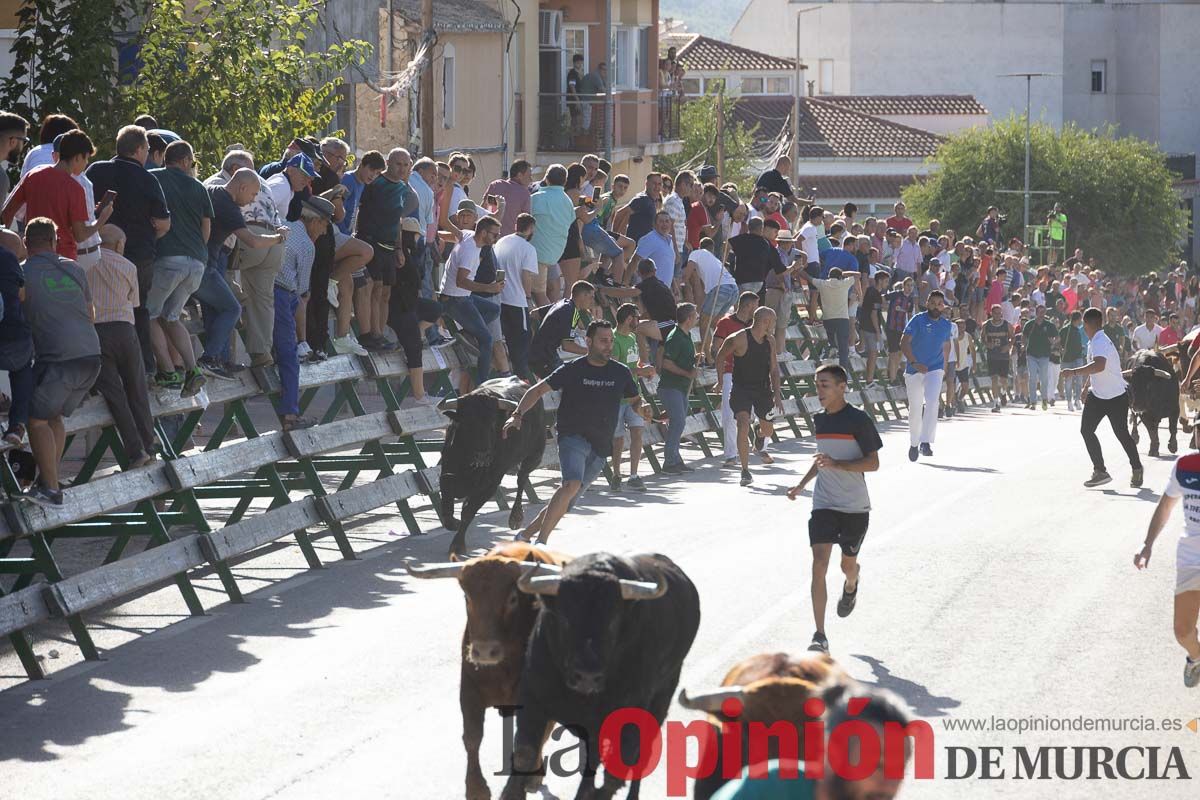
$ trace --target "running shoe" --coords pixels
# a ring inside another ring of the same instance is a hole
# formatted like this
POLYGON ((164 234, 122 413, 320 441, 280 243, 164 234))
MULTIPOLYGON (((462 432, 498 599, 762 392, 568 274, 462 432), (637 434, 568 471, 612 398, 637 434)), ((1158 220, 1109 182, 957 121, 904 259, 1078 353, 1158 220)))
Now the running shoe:
POLYGON ((306 341, 302 341, 297 344, 296 349, 298 359, 302 362, 309 358, 313 351, 306 341))
POLYGON ((1046 400, 1042 400, 1041 405, 1041 409, 1044 411, 1048 410, 1048 404, 1046 400))
POLYGON ((858 588, 857 584, 854 592, 847 592, 844 585, 842 594, 837 605, 837 615, 842 618, 848 617, 852 612, 856 605, 858 588))
POLYGON ((1001 412, 1001 409, 999 404, 994 404, 991 409, 992 414, 993 413, 997 413, 997 414, 1001 412))
POLYGON ((204 374, 198 366, 188 371, 181 388, 181 397, 187 398, 198 394, 206 383, 206 379, 204 374))
POLYGON ((1132 470, 1130 484, 1132 488, 1140 488, 1143 484, 1144 472, 1143 468, 1136 468, 1132 470))
POLYGON ((917 461, 919 456, 919 452, 917 447, 914 446, 909 448, 908 454, 909 460, 913 462, 917 461))
POLYGON ((930 444, 926 443, 922 443, 920 446, 920 455, 927 457, 932 457, 933 455, 932 450, 930 444))
POLYGON ((1200 685, 1200 660, 1194 661, 1189 658, 1185 658, 1184 683, 1185 687, 1190 688, 1194 688, 1200 685))
POLYGON ((332 347, 337 354, 349 354, 361 356, 367 355, 368 351, 348 333, 345 337, 333 337, 330 341, 332 347))
POLYGON ((612 484, 610 486, 611 490, 615 492, 621 492, 622 488, 622 480, 620 476, 614 476, 612 484))
POLYGON ((1095 470, 1092 475, 1083 485, 1088 488, 1092 488, 1109 483, 1112 479, 1110 475, 1105 471, 1099 470, 1095 470))
POLYGON ((829 646, 828 639, 822 631, 816 631, 813 636, 811 643, 808 648, 808 651, 829 654, 829 646))
POLYGON ((627 487, 640 491, 645 491, 646 489, 645 485, 640 477, 635 474, 627 479, 626 484, 627 487))
POLYGON ((197 367, 207 376, 224 380, 232 380, 233 376, 229 373, 219 361, 206 357, 201 357, 197 362, 197 367))
POLYGON ((741 473, 740 486, 749 486, 753 481, 752 473, 748 470, 743 470, 741 473))
POLYGON ((37 505, 45 507, 61 507, 64 502, 64 496, 61 490, 52 490, 44 486, 40 482, 35 484, 22 496, 27 500, 37 505))
POLYGON ((182 389, 184 382, 183 377, 179 371, 166 372, 158 371, 155 376, 153 383, 156 388, 161 389, 178 390, 182 389))

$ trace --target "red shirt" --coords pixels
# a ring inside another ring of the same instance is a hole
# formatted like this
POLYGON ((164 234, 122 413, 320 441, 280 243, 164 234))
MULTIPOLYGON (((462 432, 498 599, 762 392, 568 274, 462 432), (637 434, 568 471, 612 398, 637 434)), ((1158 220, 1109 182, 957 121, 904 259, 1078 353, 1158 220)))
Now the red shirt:
POLYGON ((1164 347, 1178 343, 1180 340, 1180 335, 1172 328, 1168 326, 1164 328, 1158 337, 1158 345, 1164 347))
POLYGON ((700 249, 701 228, 710 225, 707 209, 700 202, 692 204, 691 210, 687 213, 686 224, 688 245, 690 249, 695 250, 700 249))
POLYGON ((23 204, 26 209, 25 218, 27 223, 37 217, 48 217, 57 224, 57 251, 62 257, 73 260, 77 257, 77 246, 72 227, 72 222, 89 222, 83 186, 64 170, 48 165, 33 169, 20 181, 7 203, 4 221, 9 224, 17 211, 23 204))
MULTIPOLYGON (((714 333, 714 340, 722 340, 742 329, 749 328, 752 322, 744 322, 738 318, 732 312, 726 316, 720 319, 716 325, 714 333)), ((727 359, 724 366, 723 373, 732 373, 734 367, 732 354, 727 359)))
POLYGON ((791 229, 789 224, 781 212, 774 212, 774 213, 766 215, 766 219, 770 219, 778 223, 780 227, 780 231, 784 233, 789 233, 791 229))
POLYGON ((898 216, 891 216, 886 221, 886 226, 899 232, 906 235, 907 230, 914 224, 910 218, 898 216))

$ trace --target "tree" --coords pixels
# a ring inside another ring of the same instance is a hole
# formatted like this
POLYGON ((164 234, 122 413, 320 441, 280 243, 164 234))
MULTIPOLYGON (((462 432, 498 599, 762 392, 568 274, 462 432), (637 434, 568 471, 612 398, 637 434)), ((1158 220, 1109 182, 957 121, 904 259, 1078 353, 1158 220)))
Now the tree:
MULTIPOLYGON (((1059 131, 1044 123, 1031 127, 1031 190, 1057 193, 1031 195, 1030 225, 1042 225, 1055 202, 1062 203, 1068 218, 1068 252, 1077 246, 1107 269, 1127 273, 1141 273, 1164 266, 1176 251, 1186 224, 1163 153, 1150 143, 1133 137, 1117 137, 1112 129, 1088 132, 1068 123, 1059 131)), ((973 235, 988 206, 995 205, 1008 215, 1004 235, 1020 235, 1024 202, 1020 194, 1001 193, 997 190, 1020 190, 1024 184, 1025 118, 1012 116, 989 127, 951 135, 932 159, 941 167, 927 179, 906 188, 902 194, 912 217, 924 220, 936 217, 962 235, 973 235)))
POLYGON ((199 160, 217 164, 228 145, 238 142, 264 160, 280 152, 293 137, 325 131, 333 120, 340 71, 353 64, 361 64, 370 53, 370 44, 356 40, 330 46, 325 52, 304 49, 306 35, 318 21, 318 0, 291 0, 290 4, 271 0, 200 0, 188 11, 188 0, 160 0, 149 13, 139 37, 138 69, 119 89, 129 119, 138 112, 152 113, 163 125, 179 132, 193 145, 199 160))
MULTIPOLYGON (((717 101, 715 92, 684 102, 680 114, 680 133, 683 144, 682 151, 674 155, 654 157, 655 170, 673 175, 681 170, 716 163, 717 101)), ((749 175, 752 166, 753 132, 732 117, 736 98, 726 97, 724 119, 724 174, 720 178, 738 183, 749 175)))

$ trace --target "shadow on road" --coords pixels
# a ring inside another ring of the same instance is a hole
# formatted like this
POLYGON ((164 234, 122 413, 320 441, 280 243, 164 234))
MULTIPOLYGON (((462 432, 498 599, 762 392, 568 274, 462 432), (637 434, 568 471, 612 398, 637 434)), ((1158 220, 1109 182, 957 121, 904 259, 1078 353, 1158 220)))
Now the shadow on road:
POLYGON ((933 695, 926 687, 913 681, 896 676, 879 660, 871 656, 853 653, 853 657, 861 660, 870 666, 875 676, 875 681, 860 681, 866 685, 874 686, 894 692, 905 700, 919 717, 927 717, 946 716, 949 711, 960 706, 961 702, 953 698, 933 695))
POLYGON ((993 468, 983 467, 973 467, 956 465, 929 463, 931 462, 922 462, 922 466, 948 471, 970 473, 990 473, 997 474, 1001 471, 993 468))

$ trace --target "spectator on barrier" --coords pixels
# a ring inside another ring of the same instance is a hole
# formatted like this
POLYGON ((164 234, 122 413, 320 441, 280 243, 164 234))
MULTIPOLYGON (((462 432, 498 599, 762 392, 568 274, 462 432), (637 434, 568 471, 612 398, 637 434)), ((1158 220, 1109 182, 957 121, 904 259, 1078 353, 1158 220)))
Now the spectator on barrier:
POLYGON ((691 333, 699 318, 695 305, 686 302, 677 306, 676 325, 666 338, 662 347, 661 372, 659 394, 668 417, 663 466, 663 471, 669 474, 680 474, 694 471, 683 462, 680 447, 689 408, 688 399, 692 385, 698 373, 696 366, 696 354, 691 333))
POLYGON ((529 187, 532 181, 532 166, 527 160, 516 160, 510 166, 508 179, 493 180, 485 190, 485 197, 492 196, 504 198, 504 210, 500 217, 500 235, 504 237, 516 231, 518 217, 523 214, 530 214, 531 198, 529 187))
POLYGON ((775 168, 764 172, 759 176, 756 182, 756 189, 763 189, 769 193, 776 193, 782 197, 790 199, 795 196, 787 177, 791 172, 792 163, 790 157, 782 156, 776 162, 775 168))
POLYGON ((139 304, 135 310, 135 324, 146 372, 153 373, 157 362, 151 340, 151 330, 148 300, 158 239, 169 231, 171 224, 170 214, 161 185, 145 166, 149 151, 149 145, 145 129, 138 126, 126 126, 119 131, 116 140, 116 156, 110 161, 93 163, 85 172, 93 185, 94 193, 102 197, 110 190, 116 193, 111 216, 108 221, 122 229, 127 238, 124 255, 137 266, 139 285, 139 304))
MULTIPOLYGON (((499 221, 489 216, 479 220, 472 235, 464 237, 453 250, 446 264, 440 298, 448 313, 463 330, 476 341, 478 348, 476 379, 477 386, 487 380, 491 371, 493 337, 489 329, 489 322, 496 316, 486 318, 482 315, 492 313, 492 306, 480 303, 470 296, 472 292, 501 293, 504 281, 481 283, 474 280, 479 267, 482 248, 494 245, 498 239, 499 221)), ((499 315, 499 307, 495 306, 495 315, 499 315)))
MULTIPOLYGON (((200 289, 206 277, 207 247, 213 212, 207 190, 189 174, 193 163, 190 145, 183 142, 173 144, 172 161, 168 167, 152 170, 150 174, 157 180, 170 207, 174 208, 171 227, 157 245, 151 287, 147 297, 148 311, 157 324, 151 332, 158 369, 155 382, 159 389, 189 397, 198 393, 206 381, 193 351, 190 333, 180 321, 181 312, 190 297, 200 289), (179 374, 173 354, 181 360, 183 372, 179 374)), ((218 314, 225 311, 224 302, 209 308, 205 317, 210 339, 224 335, 225 342, 237 321, 238 305, 232 319, 217 320, 218 314)), ((215 276, 227 293, 232 297, 223 276, 215 276)), ((217 299, 214 291, 201 298, 217 299)))
POLYGON ((138 301, 137 268, 121 254, 125 243, 125 234, 114 225, 106 225, 101 231, 101 262, 86 271, 94 307, 95 327, 100 346, 101 368, 96 387, 108 406, 130 467, 137 468, 153 462, 155 451, 154 419, 151 412, 145 372, 141 368, 133 313, 138 301))
POLYGON ((49 114, 44 117, 39 129, 38 144, 30 149, 21 165, 20 178, 23 178, 34 169, 41 166, 51 166, 55 164, 54 149, 54 142, 57 137, 69 131, 79 129, 78 123, 71 117, 61 114, 49 114))
POLYGON ((285 240, 285 252, 279 273, 275 279, 275 300, 273 340, 281 385, 281 390, 278 411, 285 431, 304 429, 317 424, 315 420, 300 416, 299 403, 299 363, 295 318, 303 288, 307 287, 315 254, 314 242, 328 229, 333 220, 334 206, 322 197, 309 197, 302 201, 300 219, 286 223, 290 230, 285 240))
MULTIPOLYGON (((677 309, 675 297, 669 286, 658 278, 653 261, 644 260, 638 264, 638 280, 637 287, 640 293, 639 300, 650 319, 656 323, 657 329, 648 331, 648 352, 652 361, 657 363, 660 344, 675 326, 677 321, 677 309)), ((639 326, 638 331, 642 333, 643 327, 639 326)))
POLYGON ((529 367, 530 324, 528 309, 533 283, 538 274, 537 252, 530 241, 534 233, 536 222, 532 215, 525 213, 516 218, 516 231, 500 239, 493 249, 497 268, 504 271, 506 280, 500 295, 501 308, 500 319, 502 332, 514 373, 524 379, 529 379, 531 373, 529 367))
POLYGON ((665 277, 660 270, 659 278, 674 288, 678 285, 678 277, 684 267, 687 250, 687 213, 691 200, 692 188, 695 183, 695 174, 685 169, 676 176, 672 193, 663 199, 662 210, 669 215, 672 223, 673 245, 675 258, 670 277, 665 277))
POLYGON ((56 226, 50 219, 39 217, 30 220, 26 228, 26 247, 30 255, 23 266, 26 278, 24 311, 29 321, 37 359, 34 370, 34 388, 30 406, 30 445, 40 473, 40 480, 25 496, 38 505, 57 506, 63 505, 63 494, 59 488, 58 468, 65 444, 63 417, 70 415, 86 397, 101 370, 100 345, 93 322, 92 300, 86 275, 76 263, 57 254, 56 226))
POLYGON ((401 220, 396 282, 389 297, 388 323, 397 335, 398 343, 405 357, 410 393, 402 402, 402 407, 414 407, 420 405, 435 405, 440 399, 427 395, 424 383, 422 322, 432 323, 439 317, 440 309, 434 311, 431 319, 422 319, 423 314, 428 314, 428 309, 422 307, 424 303, 433 303, 420 297, 421 283, 421 268, 416 255, 416 247, 420 234, 420 224, 416 218, 406 217, 401 220))
MULTIPOLYGON (((437 198, 436 189, 438 182, 436 162, 426 156, 415 161, 410 178, 410 186, 417 195, 418 205, 416 216, 421 228, 417 251, 422 279, 421 298, 432 301, 434 293, 433 275, 438 239, 437 212, 437 198)), ((439 343, 430 340, 430 345, 439 343)))
POLYGON ((0 368, 8 372, 12 395, 3 441, 18 447, 23 444, 28 427, 30 402, 33 391, 33 342, 28 321, 23 312, 21 298, 25 281, 24 273, 16 255, 6 246, 0 248, 0 297, 4 314, 0 319, 0 368))
POLYGON ((754 218, 749 221, 744 232, 730 239, 729 244, 731 252, 730 269, 738 285, 739 291, 752 291, 759 295, 760 303, 765 302, 765 280, 768 272, 782 273, 786 270, 778 251, 767 234, 767 228, 771 228, 777 235, 779 229, 777 221, 754 218))
POLYGON ((532 242, 538 254, 539 274, 533 285, 533 295, 539 306, 561 298, 561 291, 557 285, 558 277, 551 281, 552 273, 558 273, 558 264, 566 248, 570 227, 577 221, 574 205, 566 193, 567 168, 560 164, 554 164, 548 168, 540 189, 531 197, 530 213, 535 217, 536 224, 532 242))
POLYGON ((395 349, 384 333, 392 287, 395 283, 399 261, 404 257, 398 246, 400 239, 400 219, 418 209, 418 197, 411 189, 404 177, 410 173, 412 164, 411 155, 402 148, 394 148, 387 156, 385 172, 365 189, 360 200, 354 237, 373 247, 373 255, 367 266, 370 283, 368 303, 355 303, 359 325, 359 344, 370 351, 386 351, 395 349))
POLYGON ((678 252, 674 244, 672 229, 674 222, 669 212, 663 209, 654 215, 653 229, 637 240, 636 255, 642 259, 642 263, 649 262, 657 279, 671 289, 675 280, 675 265, 678 252))
POLYGON ((541 315, 541 322, 532 340, 529 355, 530 370, 539 378, 547 376, 563 363, 559 355, 560 349, 572 355, 586 355, 586 345, 580 341, 591 320, 595 307, 595 286, 585 281, 578 281, 571 289, 570 297, 547 309, 537 309, 541 315))
POLYGON ((721 317, 732 308, 738 297, 737 283, 715 254, 715 241, 707 236, 698 241, 699 246, 689 254, 689 259, 684 271, 684 284, 695 287, 690 295, 702 298, 700 325, 703 339, 701 353, 708 353, 712 319, 721 317))

